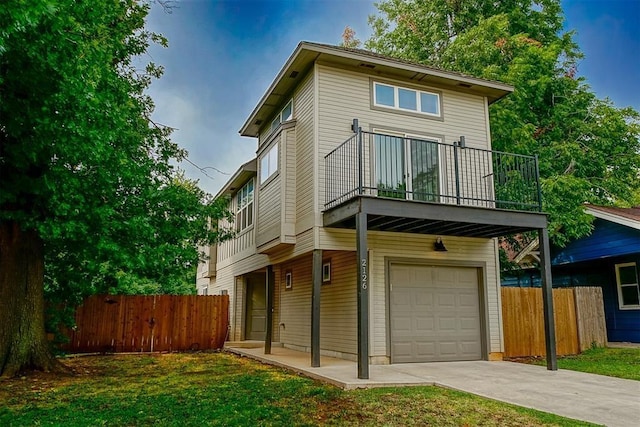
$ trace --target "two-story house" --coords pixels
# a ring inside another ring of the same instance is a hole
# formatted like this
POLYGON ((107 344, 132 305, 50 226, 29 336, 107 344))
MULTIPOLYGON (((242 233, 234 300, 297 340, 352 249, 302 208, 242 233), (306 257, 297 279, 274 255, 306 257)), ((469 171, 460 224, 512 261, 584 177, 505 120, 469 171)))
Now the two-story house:
MULTIPOLYGON (((303 42, 298 45, 239 132, 258 139, 256 158, 242 165, 217 195, 231 199, 236 237, 213 248, 203 276, 209 276, 208 293, 230 295, 230 341, 265 340, 265 351, 269 353, 272 343, 311 353, 311 366, 319 366, 320 353, 358 361, 358 377, 368 378, 368 364, 501 359, 503 348, 497 236, 536 229, 548 248, 545 214, 540 213, 540 194, 536 158, 491 151, 488 106, 513 91, 509 86, 377 55, 367 51, 303 42)), ((549 369, 555 369, 555 349, 550 282, 545 291, 549 369)))

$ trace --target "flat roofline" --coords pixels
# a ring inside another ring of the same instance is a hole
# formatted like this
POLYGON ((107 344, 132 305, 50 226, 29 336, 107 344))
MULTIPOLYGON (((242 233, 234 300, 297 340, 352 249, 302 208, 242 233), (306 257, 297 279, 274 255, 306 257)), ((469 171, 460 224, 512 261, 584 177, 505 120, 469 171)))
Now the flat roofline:
MULTIPOLYGON (((449 82, 453 85, 461 84, 486 90, 488 94, 489 103, 494 102, 512 92, 514 88, 504 83, 482 79, 454 72, 442 70, 424 65, 401 60, 358 49, 350 49, 337 46, 302 41, 296 47, 245 122, 239 132, 243 136, 256 137, 263 122, 257 117, 263 109, 268 108, 275 111, 275 106, 268 103, 269 98, 273 95, 280 97, 295 85, 293 79, 298 76, 302 77, 303 71, 320 58, 348 59, 360 61, 393 69, 412 72, 421 75, 428 76, 449 82)), ((459 88, 464 91, 465 86, 459 88)), ((269 115, 273 114, 272 110, 269 115)))

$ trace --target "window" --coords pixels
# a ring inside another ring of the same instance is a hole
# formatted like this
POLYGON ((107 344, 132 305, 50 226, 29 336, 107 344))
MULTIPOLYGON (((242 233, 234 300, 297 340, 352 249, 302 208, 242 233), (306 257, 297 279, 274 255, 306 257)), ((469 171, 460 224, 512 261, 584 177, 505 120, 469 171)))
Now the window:
POLYGON ((331 262, 329 261, 324 261, 322 267, 322 282, 325 283, 330 283, 331 279, 331 262))
POLYGON ((285 274, 285 289, 288 290, 292 289, 292 273, 291 271, 287 271, 285 274))
POLYGON ((640 309, 640 288, 637 271, 636 264, 634 261, 629 263, 617 264, 615 266, 619 300, 619 305, 620 309, 640 309))
POLYGON ((241 232, 249 227, 253 224, 253 210, 254 188, 254 180, 252 179, 244 185, 238 192, 236 198, 236 210, 235 227, 237 232, 241 232))
POLYGON ((292 101, 291 99, 274 119, 271 124, 271 131, 275 130, 281 123, 292 119, 293 115, 292 114, 293 111, 292 106, 292 101))
POLYGON ((376 82, 374 85, 374 105, 389 108, 405 111, 415 112, 427 115, 436 116, 440 116, 440 94, 415 90, 376 82))
POLYGON ((261 159, 260 164, 260 183, 263 183, 278 170, 278 145, 276 144, 264 153, 261 159))

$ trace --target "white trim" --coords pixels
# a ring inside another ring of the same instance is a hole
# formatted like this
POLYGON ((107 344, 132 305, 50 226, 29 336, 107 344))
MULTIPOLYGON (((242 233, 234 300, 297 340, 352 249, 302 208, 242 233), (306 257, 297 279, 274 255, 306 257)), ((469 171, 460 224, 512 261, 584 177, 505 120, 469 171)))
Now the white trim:
POLYGON ((629 267, 633 266, 636 274, 636 284, 630 283, 624 285, 631 286, 635 286, 636 290, 640 291, 640 285, 638 276, 638 272, 636 262, 629 262, 625 263, 615 264, 615 269, 616 281, 618 297, 618 305, 620 310, 640 310, 640 304, 632 305, 623 305, 622 286, 620 282, 620 278, 619 269, 622 267, 629 267))
POLYGON ((442 118, 441 103, 441 96, 439 93, 416 89, 404 86, 377 81, 373 81, 373 105, 380 108, 392 109, 398 111, 411 113, 434 117, 442 118), (377 95, 376 86, 384 86, 393 89, 394 94, 393 99, 393 105, 382 104, 378 102, 377 95), (401 107, 400 104, 400 89, 413 92, 415 93, 416 110, 401 107), (422 110, 421 99, 421 94, 431 95, 436 97, 437 112, 435 113, 427 112, 422 110))
POLYGON ((604 212, 595 208, 587 206, 585 208, 585 212, 594 216, 594 217, 612 222, 631 228, 635 229, 640 230, 640 221, 638 221, 618 215, 608 212, 604 212))
POLYGON ((292 289, 292 284, 293 286, 292 279, 292 273, 291 271, 287 271, 286 273, 285 271, 285 289, 288 289, 286 290, 292 289))
POLYGON ((322 283, 327 283, 331 281, 331 261, 327 261, 322 263, 322 283), (324 274, 327 273, 326 275, 324 274))

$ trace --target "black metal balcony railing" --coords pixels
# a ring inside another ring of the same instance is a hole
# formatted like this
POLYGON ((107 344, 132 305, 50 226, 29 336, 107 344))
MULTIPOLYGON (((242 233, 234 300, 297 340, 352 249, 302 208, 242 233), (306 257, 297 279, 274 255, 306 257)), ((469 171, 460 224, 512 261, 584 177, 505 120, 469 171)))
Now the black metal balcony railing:
POLYGON ((463 138, 452 145, 423 139, 364 132, 355 126, 358 132, 325 156, 325 208, 330 209, 354 197, 362 195, 449 204, 527 211, 541 211, 540 184, 536 157, 465 147, 463 138))

